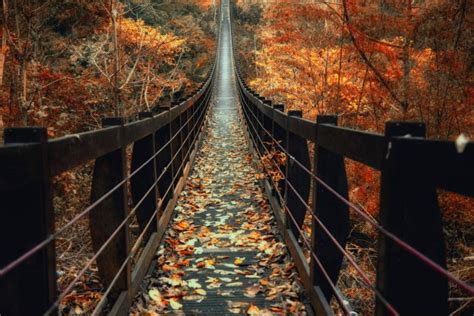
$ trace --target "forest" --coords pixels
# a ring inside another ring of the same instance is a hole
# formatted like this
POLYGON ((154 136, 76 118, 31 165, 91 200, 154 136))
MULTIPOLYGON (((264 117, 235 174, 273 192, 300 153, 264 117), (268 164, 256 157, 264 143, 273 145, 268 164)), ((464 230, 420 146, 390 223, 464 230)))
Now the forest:
MULTIPOLYGON (((263 98, 285 106, 285 111, 300 110, 303 118, 314 122, 318 115, 336 115, 340 126, 350 129, 383 134, 386 122, 424 122, 428 139, 453 142, 462 150, 474 137, 474 5, 469 0, 230 0, 233 37, 233 53, 243 81, 263 98)), ((220 0, 2 0, 0 66, 0 142, 6 128, 36 126, 47 127, 47 137, 52 139, 100 129, 105 117, 124 117, 128 123, 137 120, 139 112, 158 113, 192 96, 212 72, 219 43, 221 17, 220 0)), ((447 255, 447 270, 455 277, 472 286, 474 279, 474 198, 438 189, 438 202, 441 212, 447 255)), ((90 204, 95 162, 91 160, 85 164, 52 177, 51 186, 55 227, 62 227, 90 204)), ((64 290, 94 253, 88 218, 83 217, 55 242, 58 289, 64 290)), ((348 185, 348 199, 374 221, 379 220, 381 172, 345 157, 348 185)), ((378 232, 351 211, 346 250, 366 272, 372 283, 376 282, 377 240, 378 232)), ((94 263, 79 280, 72 292, 63 298, 58 311, 63 315, 89 315, 102 297, 105 288, 94 263)), ((374 315, 376 298, 352 266, 344 262, 336 285, 359 315, 374 315)), ((183 308, 176 298, 186 298, 186 293, 177 295, 154 288, 141 294, 130 311, 131 316, 156 315, 183 308)), ((254 305, 237 306, 229 303, 229 312, 253 315, 277 315, 283 312, 298 314, 303 309, 295 300, 293 265, 285 261, 281 279, 291 283, 279 299, 290 301, 284 307, 261 309, 254 305)), ((474 299, 450 284, 448 302, 450 315, 470 315, 474 310, 474 299)), ((183 247, 169 240, 187 234, 186 242, 194 238, 188 228, 193 221, 174 222, 173 233, 165 239, 169 247, 183 247)), ((307 212, 302 229, 304 234, 298 241, 309 264, 312 254, 302 239, 312 237, 312 217, 307 212)), ((210 175, 191 179, 191 190, 182 197, 191 209, 199 208, 185 196, 196 196, 210 175)), ((271 162, 280 159, 280 165, 287 163, 288 156, 279 151, 260 160, 263 169, 272 169, 271 162)), ((178 269, 176 284, 180 284, 184 274, 182 258, 172 264, 158 261, 159 268, 178 269)), ((131 240, 137 240, 138 220, 134 217, 129 224, 131 240)), ((329 303, 338 316, 344 314, 333 298, 329 303)), ((259 238, 270 238, 259 230, 258 237, 249 239, 260 248, 259 238)), ((260 287, 258 291, 249 287, 252 299, 259 292, 275 298, 260 287)), ((206 191, 206 204, 211 206, 216 196, 206 191)), ((127 159, 132 157, 132 145, 124 148, 127 159)), ((187 250, 179 249, 172 255, 187 256, 187 250)), ((255 191, 260 205, 268 204, 260 194, 255 191)), ((128 207, 133 207, 131 193, 127 194, 128 207)), ((269 176, 262 173, 256 175, 256 181, 269 176)), ((214 175, 205 163, 197 164, 214 175)), ((278 173, 277 182, 286 176, 278 173)))
POLYGON ((16 125, 33 126, 47 126, 50 138, 100 127, 100 118, 109 115, 129 116, 144 110, 151 110, 161 103, 170 103, 189 93, 206 74, 213 59, 215 30, 212 25, 214 17, 206 2, 183 1, 178 5, 165 1, 20 1, 14 0, 3 3, 2 53, 0 60, 0 127, 16 125))
MULTIPOLYGON (((304 117, 313 120, 319 114, 337 114, 340 125, 363 130, 382 132, 386 121, 420 121, 426 124, 428 137, 436 139, 470 139, 474 133, 474 87, 473 28, 474 6, 467 0, 443 1, 367 1, 363 0, 313 1, 274 1, 238 0, 236 6, 235 28, 241 70, 249 86, 276 103, 283 103, 288 110, 301 110, 304 117)), ((439 202, 443 211, 443 219, 447 225, 446 233, 451 267, 461 277, 472 281, 474 276, 472 268, 474 213, 474 199, 439 191, 439 202)), ((373 216, 378 217, 380 182, 380 173, 347 158, 346 165, 349 176, 349 197, 373 216)), ((351 245, 367 269, 373 271, 373 244, 366 249, 366 236, 376 237, 376 232, 352 215, 356 229, 352 232, 351 245)), ((372 307, 366 290, 355 291, 348 277, 341 285, 348 281, 347 296, 360 304, 364 314, 371 314, 372 307)), ((465 309, 473 301, 457 302, 452 301, 453 315, 469 314, 465 309)), ((346 270, 347 275, 356 275, 355 271, 346 270)))

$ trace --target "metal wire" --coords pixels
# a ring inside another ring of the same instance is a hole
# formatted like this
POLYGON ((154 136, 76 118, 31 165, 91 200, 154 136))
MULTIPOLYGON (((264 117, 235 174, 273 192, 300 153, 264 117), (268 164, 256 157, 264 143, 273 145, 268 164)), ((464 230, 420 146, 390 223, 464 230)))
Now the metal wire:
MULTIPOLYGON (((342 296, 340 292, 330 278, 329 275, 317 256, 313 251, 311 246, 308 241, 305 235, 304 237, 304 232, 299 228, 297 223, 288 207, 287 208, 285 200, 282 196, 278 189, 276 191, 279 197, 281 206, 284 207, 286 213, 288 213, 294 222, 310 252, 316 263, 323 273, 335 296, 340 306, 344 311, 346 315, 351 315, 351 312, 347 306, 347 300, 342 296)), ((258 148, 258 146, 254 146, 258 153, 258 155, 262 157, 262 154, 258 148)), ((255 145, 256 142, 255 139, 251 132, 249 133, 255 145)), ((272 178, 270 177, 274 185, 276 185, 272 178)), ((253 127, 255 131, 255 126, 251 123, 253 127)), ((245 114, 247 117, 249 115, 245 114)))
MULTIPOLYGON (((89 213, 93 209, 102 203, 107 198, 128 181, 159 155, 165 148, 171 144, 171 143, 189 123, 196 115, 196 110, 193 114, 169 140, 154 154, 146 161, 129 175, 122 180, 110 190, 86 208, 53 234, 49 236, 44 240, 8 264, 0 270, 0 278, 3 277, 36 253, 45 247, 79 220, 89 213)), ((206 93, 205 97, 207 97, 206 93)))
MULTIPOLYGON (((129 261, 133 258, 139 249, 138 245, 141 243, 146 233, 150 227, 158 213, 161 208, 157 207, 151 216, 149 220, 143 229, 141 234, 137 238, 129 254, 119 269, 106 290, 103 294, 102 299, 98 303, 92 313, 93 316, 99 314, 102 309, 108 295, 117 281, 120 275, 127 265, 129 261)), ((188 156, 195 145, 197 137, 201 134, 196 133, 186 153, 188 156)), ((166 192, 161 196, 166 196, 170 190, 173 186, 172 184, 176 180, 178 173, 176 173, 171 182, 166 192)), ((181 169, 186 161, 183 161, 180 166, 181 169)), ((197 121, 192 128, 193 130, 196 127, 197 121)), ((202 118, 203 114, 201 114, 199 118, 200 119, 202 118)), ((152 187, 156 186, 154 184, 152 187)))
MULTIPOLYGON (((64 298, 73 288, 75 284, 82 276, 87 270, 90 266, 99 256, 116 236, 120 231, 123 227, 136 212, 138 208, 143 202, 148 195, 156 186, 159 181, 164 175, 167 170, 171 165, 176 157, 181 151, 184 147, 185 143, 191 134, 192 133, 188 133, 187 137, 182 143, 180 147, 172 158, 170 162, 164 169, 160 175, 151 186, 143 196, 137 203, 134 208, 130 211, 128 215, 117 227, 114 231, 98 250, 91 259, 88 260, 88 261, 81 270, 76 276, 69 284, 64 291, 62 291, 58 298, 49 309, 44 313, 47 315, 51 314, 59 305, 64 298)), ((162 196, 166 196, 173 184, 179 174, 177 171, 166 193, 162 196)), ((201 119, 205 111, 203 111, 198 119, 201 119)), ((193 125, 193 130, 197 127, 197 122, 193 125)), ((183 160, 180 165, 179 169, 182 167, 185 160, 183 160)), ((117 274, 114 279, 118 278, 117 274)))
POLYGON ((458 279, 448 271, 416 249, 386 229, 351 202, 349 201, 335 190, 324 181, 309 170, 300 162, 291 155, 288 152, 273 136, 260 122, 253 112, 250 111, 258 123, 262 128, 285 154, 303 170, 330 192, 350 208, 376 228, 380 232, 389 238, 401 248, 415 257, 432 269, 442 275, 462 289, 469 295, 474 296, 474 287, 469 286, 466 282, 458 279))
MULTIPOLYGON (((300 201, 305 207, 309 212, 312 217, 317 221, 319 225, 341 253, 345 256, 350 264, 355 268, 357 272, 362 278, 363 284, 374 292, 377 297, 386 307, 389 312, 393 315, 398 315, 398 313, 395 309, 383 296, 371 283, 368 276, 360 267, 353 258, 344 248, 337 240, 334 236, 319 218, 313 211, 311 207, 306 202, 302 196, 297 191, 289 180, 285 176, 285 181, 289 188, 293 191, 300 201)), ((265 146, 263 141, 257 133, 257 138, 263 146, 265 150, 268 154, 271 154, 267 147, 265 146)), ((280 173, 283 174, 283 172, 278 164, 273 160, 271 160, 280 173)), ((250 122, 254 131, 256 131, 254 124, 250 122)), ((298 229, 299 228, 297 223, 295 223, 298 229)), ((272 180, 273 184, 276 185, 274 181, 272 180)), ((260 150, 259 153, 261 155, 260 150)))

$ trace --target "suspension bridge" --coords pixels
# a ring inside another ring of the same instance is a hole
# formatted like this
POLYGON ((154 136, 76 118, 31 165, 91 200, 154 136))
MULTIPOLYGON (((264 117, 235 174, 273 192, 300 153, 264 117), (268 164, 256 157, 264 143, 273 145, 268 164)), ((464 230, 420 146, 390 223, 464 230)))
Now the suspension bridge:
POLYGON ((167 310, 177 314, 248 314, 250 305, 268 313, 332 315, 338 311, 346 315, 358 314, 337 286, 343 264, 351 266, 375 299, 375 315, 447 315, 449 288, 456 287, 468 297, 474 297, 474 288, 448 272, 441 214, 437 200, 438 188, 474 197, 474 142, 466 143, 460 151, 454 142, 425 139, 424 123, 388 122, 384 134, 376 134, 337 126, 337 116, 319 116, 315 122, 303 119, 301 111, 285 111, 285 107, 260 96, 243 81, 235 58, 229 0, 222 0, 220 12, 220 26, 216 61, 205 81, 193 94, 167 107, 159 107, 158 113, 142 112, 133 121, 118 117, 105 118, 101 129, 49 140, 45 128, 9 128, 4 131, 5 144, 0 147, 0 246, 0 315, 56 315, 64 298, 72 292, 88 270, 95 264, 103 287, 100 299, 91 314, 126 315, 151 287, 174 287, 164 272, 179 272, 181 282, 187 282, 188 293, 177 293, 177 309, 167 310), (62 227, 55 227, 51 178, 94 160, 90 204, 62 227), (56 240, 82 219, 88 219, 94 253, 66 287, 58 288, 56 240), (351 159, 381 172, 379 219, 375 219, 349 200, 345 158, 351 159), (351 227, 349 216, 356 216, 378 231, 376 279, 372 279, 345 247, 351 227), (284 291, 293 298, 290 304, 277 295, 269 296, 269 291, 282 285, 268 281, 275 272, 287 273, 292 285, 284 291), (163 271, 169 257, 186 261, 187 268, 163 271), (304 231, 305 218, 310 220, 311 232, 304 231), (204 195, 212 196, 211 203, 201 201, 204 195), (196 294, 191 300, 182 299, 192 292, 196 294), (138 229, 132 229, 131 221, 136 221, 138 229))

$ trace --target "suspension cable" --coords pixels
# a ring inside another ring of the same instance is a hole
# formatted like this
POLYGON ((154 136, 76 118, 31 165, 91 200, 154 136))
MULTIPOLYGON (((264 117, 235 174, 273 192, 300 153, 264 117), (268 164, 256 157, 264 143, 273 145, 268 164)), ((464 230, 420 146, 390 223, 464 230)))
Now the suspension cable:
POLYGON ((99 205, 109 197, 117 190, 152 161, 173 141, 196 114, 196 110, 193 114, 170 139, 151 157, 135 170, 102 196, 74 217, 66 224, 41 242, 5 266, 4 268, 0 269, 0 278, 5 276, 9 272, 17 267, 32 256, 45 247, 79 220, 89 213, 93 209, 99 205))
MULTIPOLYGON (((108 287, 104 293, 101 299, 96 306, 92 313, 92 316, 99 314, 103 307, 106 302, 106 298, 111 291, 113 287, 118 280, 119 276, 126 267, 129 261, 135 256, 139 249, 138 245, 139 246, 153 221, 155 217, 158 213, 161 208, 157 207, 151 216, 149 220, 138 237, 136 241, 132 247, 129 254, 123 263, 110 283, 108 287)), ((197 138, 199 135, 197 132, 192 140, 192 145, 187 149, 186 155, 190 154, 191 150, 195 145, 197 138)), ((172 184, 169 185, 167 191, 161 196, 166 196, 170 190, 172 184)), ((172 179, 171 183, 174 183, 177 177, 177 173, 172 179)), ((185 161, 183 161, 178 169, 182 168, 185 161)), ((200 120, 202 117, 202 113, 199 118, 200 120)), ((197 123, 193 127, 193 131, 194 129, 197 123)))
MULTIPOLYGON (((113 240, 123 227, 135 213, 140 205, 141 205, 150 192, 154 189, 158 182, 164 176, 165 172, 171 165, 174 161, 177 156, 182 150, 186 141, 190 137, 191 133, 188 133, 187 137, 182 143, 179 149, 178 149, 168 165, 164 169, 160 175, 143 196, 135 206, 129 213, 127 217, 120 223, 114 231, 98 250, 91 259, 89 259, 83 268, 69 284, 63 292, 59 295, 57 300, 53 304, 46 312, 45 314, 49 315, 51 313, 59 306, 59 304, 64 298, 73 288, 75 284, 82 276, 87 270, 90 266, 106 248, 110 243, 113 240)), ((168 193, 174 182, 179 174, 177 171, 171 183, 168 187, 168 189, 164 196, 168 193)), ((196 128, 198 120, 196 121, 192 129, 193 130, 196 128)), ((202 111, 199 120, 200 120, 205 112, 206 111, 202 111)), ((183 160, 179 168, 180 170, 185 161, 183 160)), ((193 147, 189 146, 188 152, 193 147)), ((200 134, 196 134, 195 137, 198 135, 200 134)), ((118 278, 117 274, 115 277, 118 278)))
POLYGON ((309 170, 286 150, 261 123, 252 111, 250 111, 259 125, 260 125, 265 133, 270 136, 273 142, 294 162, 303 170, 346 205, 383 234, 388 237, 400 247, 432 269, 445 277, 467 293, 472 296, 474 296, 474 288, 469 286, 466 282, 458 279, 445 269, 422 253, 386 229, 375 220, 369 216, 353 203, 348 200, 330 186, 324 181, 309 170))
MULTIPOLYGON (((282 196, 278 189, 276 191, 280 199, 280 204, 290 216, 294 222, 310 252, 316 263, 321 270, 336 298, 340 306, 344 311, 346 315, 351 315, 351 311, 349 309, 347 305, 347 301, 342 295, 330 278, 329 275, 317 256, 313 251, 312 248, 302 230, 298 226, 295 219, 294 219, 293 215, 287 206, 285 200, 282 196)), ((258 155, 262 157, 262 154, 258 148, 258 146, 255 147, 258 153, 258 155)), ((249 133, 254 143, 257 143, 252 133, 249 133)), ((245 113, 246 117, 248 115, 245 113)), ((275 184, 272 179, 273 184, 275 184)))
MULTIPOLYGON (((355 268, 357 272, 361 277, 364 285, 372 290, 376 295, 381 302, 385 305, 392 315, 396 315, 398 314, 393 307, 371 283, 368 276, 361 268, 356 262, 352 256, 346 251, 320 219, 313 211, 311 207, 304 199, 289 180, 285 178, 285 182, 286 182, 288 186, 297 197, 306 209, 314 219, 323 230, 337 248, 347 259, 350 264, 355 268)), ((273 160, 271 160, 273 164, 278 170, 282 175, 283 172, 278 164, 273 160)), ((271 154, 268 149, 264 146, 265 151, 270 155, 271 154)), ((263 140, 257 135, 258 138, 263 145, 263 140)), ((276 185, 274 181, 271 182, 276 185)))

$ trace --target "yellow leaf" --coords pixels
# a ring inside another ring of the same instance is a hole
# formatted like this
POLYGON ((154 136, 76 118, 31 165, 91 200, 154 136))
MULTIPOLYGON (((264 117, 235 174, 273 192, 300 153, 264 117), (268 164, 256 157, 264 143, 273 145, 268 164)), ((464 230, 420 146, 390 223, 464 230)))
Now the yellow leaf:
POLYGON ((153 288, 148 293, 148 294, 153 301, 153 302, 157 304, 157 305, 162 307, 166 305, 165 302, 162 297, 160 293, 157 289, 153 288))
POLYGON ((234 260, 234 264, 238 266, 239 265, 244 264, 242 263, 246 260, 245 259, 244 257, 238 257, 234 260))
POLYGON ((259 315, 260 311, 260 310, 257 306, 252 304, 248 309, 247 312, 248 315, 259 315))
POLYGON ((182 304, 181 304, 175 299, 171 299, 170 301, 170 305, 174 310, 178 310, 182 309, 182 304))
POLYGON ((207 292, 203 289, 199 288, 200 289, 196 289, 195 292, 196 294, 205 296, 206 294, 207 296, 207 292))

